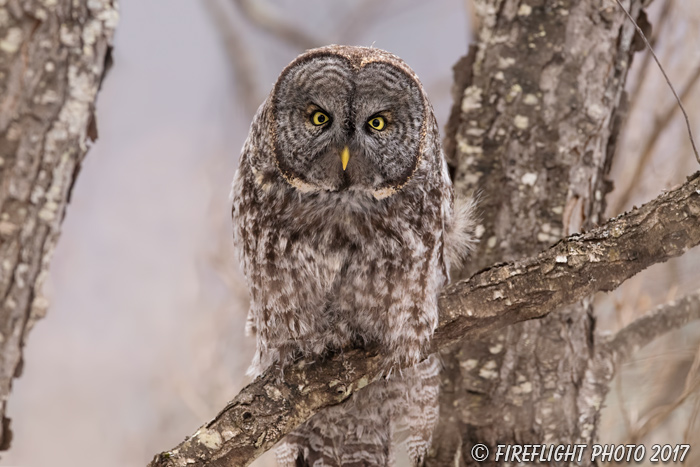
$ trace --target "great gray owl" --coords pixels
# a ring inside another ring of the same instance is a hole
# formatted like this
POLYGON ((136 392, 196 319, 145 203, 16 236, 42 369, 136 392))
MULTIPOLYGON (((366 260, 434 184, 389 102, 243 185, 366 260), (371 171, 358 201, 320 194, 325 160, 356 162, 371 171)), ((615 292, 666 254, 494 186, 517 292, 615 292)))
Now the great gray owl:
POLYGON ((257 348, 250 372, 256 375, 272 365, 280 371, 297 357, 311 358, 356 346, 377 345, 386 357, 387 367, 412 366, 366 387, 343 404, 323 410, 286 437, 277 450, 281 466, 385 466, 393 463, 391 440, 402 431, 412 461, 419 464, 429 446, 433 425, 437 418, 438 362, 434 356, 420 362, 438 321, 438 293, 448 279, 450 254, 463 252, 469 239, 469 205, 455 215, 451 182, 441 148, 438 128, 431 106, 415 73, 399 57, 375 48, 330 46, 305 52, 286 67, 254 117, 232 188, 234 235, 252 299, 247 328, 257 336, 257 348))

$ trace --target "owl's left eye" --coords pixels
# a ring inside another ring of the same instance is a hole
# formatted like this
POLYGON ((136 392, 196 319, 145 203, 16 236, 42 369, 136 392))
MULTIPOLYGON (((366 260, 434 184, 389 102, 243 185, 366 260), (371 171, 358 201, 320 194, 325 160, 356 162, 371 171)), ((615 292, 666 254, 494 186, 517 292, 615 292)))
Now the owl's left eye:
POLYGON ((321 111, 317 111, 315 112, 314 112, 311 118, 311 122, 316 126, 321 126, 326 124, 330 121, 330 117, 325 113, 321 111))
POLYGON ((378 131, 382 131, 385 128, 386 122, 384 118, 380 116, 374 116, 369 119, 367 123, 370 127, 378 131))

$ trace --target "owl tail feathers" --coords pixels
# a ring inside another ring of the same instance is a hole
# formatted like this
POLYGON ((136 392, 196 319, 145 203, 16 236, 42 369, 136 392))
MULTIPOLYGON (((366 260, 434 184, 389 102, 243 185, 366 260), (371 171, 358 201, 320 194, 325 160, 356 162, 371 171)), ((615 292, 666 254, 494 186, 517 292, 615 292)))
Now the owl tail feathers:
POLYGON ((392 442, 392 426, 383 404, 377 402, 386 398, 386 384, 376 382, 363 390, 353 395, 352 399, 341 404, 323 409, 286 436, 276 449, 278 466, 285 467, 389 467, 394 465, 392 442))
POLYGON ((285 439, 276 449, 278 467, 392 467, 394 463, 393 454, 389 448, 389 440, 387 439, 381 444, 373 443, 359 443, 337 444, 338 439, 323 439, 317 431, 310 439, 302 439, 295 437, 295 433, 285 439))
POLYGON ((469 197, 456 197, 454 204, 454 213, 450 224, 447 229, 445 239, 445 248, 448 260, 451 266, 459 266, 474 248, 477 242, 476 229, 477 220, 476 211, 476 199, 469 197))
POLYGON ((401 410, 401 416, 395 430, 395 439, 402 442, 413 466, 422 466, 432 442, 432 435, 439 417, 439 409, 440 373, 442 364, 437 354, 432 354, 426 359, 410 369, 404 371, 404 379, 409 389, 404 397, 405 406, 401 410))
POLYGON ((279 444, 275 450, 277 461, 277 465, 280 467, 305 467, 310 464, 303 459, 301 454, 295 445, 286 440, 279 444))
POLYGON ((439 415, 439 394, 441 361, 434 354, 412 368, 404 369, 403 375, 375 382, 354 395, 346 402, 322 410, 285 437, 276 450, 279 467, 390 467, 395 465, 393 442, 403 443, 412 466, 422 465, 431 442, 433 430, 439 415))

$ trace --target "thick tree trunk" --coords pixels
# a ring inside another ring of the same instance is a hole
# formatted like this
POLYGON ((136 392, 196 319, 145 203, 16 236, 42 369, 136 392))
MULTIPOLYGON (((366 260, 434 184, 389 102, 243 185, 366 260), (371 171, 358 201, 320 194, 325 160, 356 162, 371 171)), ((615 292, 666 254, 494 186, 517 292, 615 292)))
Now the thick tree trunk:
POLYGON ((73 184, 88 147, 87 138, 95 139, 94 103, 109 56, 110 45, 118 17, 115 0, 56 0, 52 1, 0 0, 0 399, 0 415, 3 421, 0 433, 0 443, 7 449, 11 436, 5 412, 13 378, 21 374, 23 345, 34 322, 45 314, 48 304, 41 291, 73 184))
MULTIPOLYGON (((477 233, 481 241, 468 266, 456 275, 464 278, 491 264, 532 255, 569 234, 588 229, 600 222, 610 184, 605 180, 614 148, 624 97, 624 85, 632 54, 634 29, 614 2, 606 0, 575 1, 476 0, 482 19, 478 45, 456 67, 455 105, 446 135, 448 156, 455 171, 455 186, 459 193, 478 193, 481 220, 477 233)), ((468 341, 441 353, 444 361, 441 416, 428 466, 476 465, 469 452, 475 443, 495 444, 594 443, 601 401, 600 391, 585 380, 594 359, 594 321, 589 299, 540 319, 511 326, 476 341, 468 341)), ((640 1, 632 0, 631 10, 634 17, 640 13, 640 1)))

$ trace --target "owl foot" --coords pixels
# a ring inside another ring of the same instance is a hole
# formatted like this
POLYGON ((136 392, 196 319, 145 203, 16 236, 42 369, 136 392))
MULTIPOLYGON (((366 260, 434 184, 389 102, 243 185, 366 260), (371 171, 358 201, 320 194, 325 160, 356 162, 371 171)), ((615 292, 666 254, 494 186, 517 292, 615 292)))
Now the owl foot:
POLYGON ((380 369, 380 376, 385 379, 390 379, 393 377, 402 377, 405 370, 414 366, 420 362, 421 358, 413 359, 408 359, 395 356, 387 357, 383 360, 380 369))

